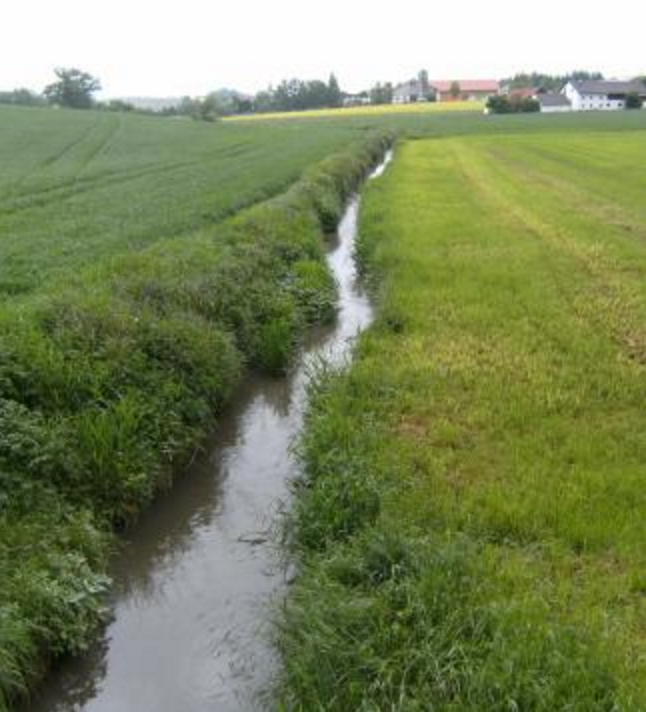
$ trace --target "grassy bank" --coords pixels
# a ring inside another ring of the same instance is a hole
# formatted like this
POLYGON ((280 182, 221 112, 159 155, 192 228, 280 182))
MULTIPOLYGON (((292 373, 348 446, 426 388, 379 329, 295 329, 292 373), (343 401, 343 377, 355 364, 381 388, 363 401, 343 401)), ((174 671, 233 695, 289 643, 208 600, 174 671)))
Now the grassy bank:
POLYGON ((646 213, 643 208, 645 137, 644 133, 580 134, 479 137, 412 142, 402 146, 388 174, 368 187, 362 214, 360 254, 381 310, 375 327, 362 338, 354 365, 345 373, 324 377, 316 388, 301 449, 306 472, 298 487, 290 534, 302 567, 282 620, 280 642, 286 666, 282 697, 286 709, 599 710, 646 710, 646 528, 646 418, 644 414, 646 301, 646 213))
POLYGON ((108 584, 103 572, 114 528, 129 523, 188 457, 232 395, 245 369, 283 372, 307 325, 332 318, 335 308, 335 286, 325 264, 322 236, 339 219, 346 199, 383 152, 389 137, 374 134, 313 166, 284 193, 191 236, 160 240, 146 250, 117 256, 62 280, 54 280, 31 296, 5 305, 0 316, 0 671, 0 711, 25 692, 52 657, 82 650, 102 617, 102 596, 108 584))

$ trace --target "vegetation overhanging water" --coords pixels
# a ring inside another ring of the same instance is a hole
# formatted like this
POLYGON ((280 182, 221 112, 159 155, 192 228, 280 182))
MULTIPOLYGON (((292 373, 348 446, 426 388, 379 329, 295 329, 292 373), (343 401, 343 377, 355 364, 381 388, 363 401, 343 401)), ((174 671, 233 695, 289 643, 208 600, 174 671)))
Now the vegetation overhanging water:
MULTIPOLYGON (((298 476, 298 465, 290 448, 302 427, 312 366, 321 361, 336 367, 348 360, 355 337, 372 321, 372 309, 357 274, 353 255, 360 198, 352 196, 329 246, 327 261, 338 286, 338 313, 333 325, 318 327, 308 339, 287 378, 255 377, 246 382, 239 396, 222 417, 206 454, 149 510, 127 536, 124 550, 113 563, 112 621, 99 641, 83 656, 66 662, 38 693, 29 709, 53 712, 74 709, 96 712, 112 710, 171 712, 178 710, 246 710, 267 705, 277 667, 270 634, 271 602, 285 590, 285 572, 275 548, 272 531, 288 494, 288 481, 298 476)), ((392 155, 391 151, 370 177, 380 176, 392 155)))

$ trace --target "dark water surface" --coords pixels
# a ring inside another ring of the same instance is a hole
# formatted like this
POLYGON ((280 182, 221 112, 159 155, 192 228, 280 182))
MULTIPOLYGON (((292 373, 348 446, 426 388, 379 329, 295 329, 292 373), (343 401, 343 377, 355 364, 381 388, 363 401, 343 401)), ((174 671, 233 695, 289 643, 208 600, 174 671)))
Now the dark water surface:
MULTIPOLYGON (((371 323, 373 310, 357 279, 353 255, 360 199, 352 198, 329 250, 328 261, 339 284, 339 314, 335 325, 312 335, 292 372, 284 379, 255 378, 248 380, 219 424, 207 453, 191 466, 126 535, 122 550, 115 558, 110 572, 115 580, 111 599, 112 619, 100 640, 81 658, 64 662, 37 692, 28 710, 32 712, 233 712, 272 708, 267 693, 278 664, 269 639, 271 604, 284 592, 286 574, 272 540, 272 530, 288 498, 288 482, 299 473, 290 449, 301 428, 306 405, 308 376, 313 362, 323 358, 337 365, 349 358, 354 338, 371 323)), ((391 157, 390 153, 371 177, 380 176, 391 157)))

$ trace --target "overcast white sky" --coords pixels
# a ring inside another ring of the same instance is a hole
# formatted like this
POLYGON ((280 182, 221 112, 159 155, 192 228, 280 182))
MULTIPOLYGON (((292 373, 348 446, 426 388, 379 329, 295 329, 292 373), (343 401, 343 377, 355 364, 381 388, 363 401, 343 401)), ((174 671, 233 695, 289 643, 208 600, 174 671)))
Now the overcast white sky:
POLYGON ((40 89, 51 80, 53 66, 76 66, 100 77, 106 96, 156 96, 197 95, 224 86, 252 92, 287 77, 324 78, 333 70, 346 90, 360 90, 379 80, 403 81, 425 67, 432 78, 499 78, 525 69, 559 73, 577 68, 598 69, 611 77, 646 73, 646 1, 637 0, 396 0, 111 0, 0 0, 0 90, 23 86, 40 89))

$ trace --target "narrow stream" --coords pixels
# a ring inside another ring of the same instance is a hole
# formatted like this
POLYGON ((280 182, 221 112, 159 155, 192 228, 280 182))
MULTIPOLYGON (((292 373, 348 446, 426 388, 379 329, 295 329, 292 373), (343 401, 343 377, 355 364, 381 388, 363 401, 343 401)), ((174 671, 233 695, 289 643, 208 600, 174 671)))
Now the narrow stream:
MULTIPOLYGON (((297 465, 289 449, 302 427, 311 364, 322 357, 336 365, 349 357, 354 338, 372 321, 373 310, 357 278, 353 255, 360 198, 354 196, 349 203, 326 258, 339 284, 339 314, 335 325, 312 335, 291 374, 285 379, 251 378, 219 424, 206 455, 191 467, 126 536, 123 549, 113 562, 112 618, 102 637, 83 657, 65 662, 35 694, 28 712, 227 712, 266 709, 270 704, 265 695, 277 666, 268 631, 271 603, 285 591, 285 573, 270 537, 279 511, 288 498, 288 481, 297 475, 297 465)), ((392 157, 391 152, 370 177, 379 177, 392 157)))

